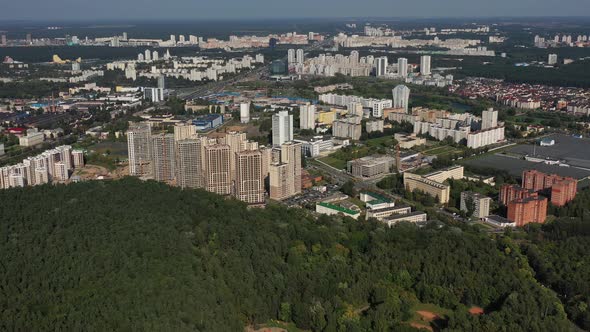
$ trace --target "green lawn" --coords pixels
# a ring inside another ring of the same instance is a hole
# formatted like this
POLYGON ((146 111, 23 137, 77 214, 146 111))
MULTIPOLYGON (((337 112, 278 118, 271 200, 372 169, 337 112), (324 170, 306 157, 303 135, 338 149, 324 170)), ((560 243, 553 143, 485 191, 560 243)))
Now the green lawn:
POLYGON ((391 136, 385 136, 381 137, 372 139, 369 139, 363 142, 369 147, 376 147, 389 146, 393 147, 393 137, 391 136))
POLYGON ((345 169, 346 167, 346 161, 332 157, 333 156, 325 156, 327 157, 319 158, 319 160, 335 168, 340 169, 345 169))
POLYGON ((128 152, 127 149, 127 142, 101 142, 96 144, 90 145, 87 149, 94 152, 101 154, 105 154, 122 157, 127 157, 128 152))
POLYGON ((439 146, 431 149, 428 149, 422 152, 424 154, 428 156, 432 156, 437 155, 437 156, 458 152, 462 151, 461 150, 451 146, 445 146, 447 145, 443 146, 439 146))

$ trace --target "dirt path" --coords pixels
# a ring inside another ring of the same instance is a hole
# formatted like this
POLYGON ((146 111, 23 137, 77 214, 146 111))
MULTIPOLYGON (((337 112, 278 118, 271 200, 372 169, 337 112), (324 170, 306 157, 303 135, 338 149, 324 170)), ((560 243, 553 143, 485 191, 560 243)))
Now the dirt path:
POLYGON ((420 329, 425 329, 430 331, 433 332, 433 328, 430 326, 422 324, 416 323, 411 323, 410 325, 415 328, 420 329))
POLYGON ((432 312, 423 310, 421 310, 416 312, 423 317, 423 319, 427 320, 428 321, 432 321, 441 317, 432 312))

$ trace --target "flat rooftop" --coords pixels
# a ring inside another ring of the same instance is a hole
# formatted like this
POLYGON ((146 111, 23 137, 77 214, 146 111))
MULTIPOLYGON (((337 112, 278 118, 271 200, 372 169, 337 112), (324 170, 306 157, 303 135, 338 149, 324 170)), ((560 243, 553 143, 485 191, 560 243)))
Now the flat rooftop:
POLYGON ((464 163, 467 165, 484 168, 491 168, 505 170, 514 176, 520 178, 524 170, 532 169, 540 171, 547 174, 556 174, 565 177, 572 177, 579 180, 590 177, 590 170, 586 170, 573 167, 566 167, 554 165, 549 165, 542 163, 536 163, 513 157, 498 155, 490 155, 467 161, 464 163))
POLYGON ((559 134, 554 134, 546 137, 549 140, 555 140, 555 144, 551 146, 540 146, 537 144, 536 148, 532 145, 519 145, 507 150, 512 153, 532 156, 535 151, 536 153, 535 157, 563 160, 570 165, 579 167, 590 168, 590 138, 577 138, 569 135, 559 134))

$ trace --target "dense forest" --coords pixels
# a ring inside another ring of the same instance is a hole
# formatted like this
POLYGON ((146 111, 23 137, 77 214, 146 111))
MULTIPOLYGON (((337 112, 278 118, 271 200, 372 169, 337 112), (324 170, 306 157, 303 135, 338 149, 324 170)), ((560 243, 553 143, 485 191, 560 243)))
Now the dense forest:
MULTIPOLYGON (((566 331, 571 325, 558 295, 538 282, 527 258, 532 250, 522 251, 520 243, 504 236, 493 237, 470 226, 442 226, 435 224, 421 228, 407 223, 388 228, 376 222, 324 216, 317 218, 305 210, 272 205, 264 209, 249 209, 245 204, 198 190, 183 190, 154 182, 128 178, 118 181, 85 183, 4 190, 0 194, 0 330, 100 330, 241 331, 246 326, 278 319, 311 331, 400 331, 413 329, 407 322, 418 304, 429 304, 445 308, 449 313, 435 328, 451 331, 566 331), (474 305, 483 308, 485 314, 473 315, 468 312, 474 305)), ((586 241, 579 245, 588 250, 586 241)))

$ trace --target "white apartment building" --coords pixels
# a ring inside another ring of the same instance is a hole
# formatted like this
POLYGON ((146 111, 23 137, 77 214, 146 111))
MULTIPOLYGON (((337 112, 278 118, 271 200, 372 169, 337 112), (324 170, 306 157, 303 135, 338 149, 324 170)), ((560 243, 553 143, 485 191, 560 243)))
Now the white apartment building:
POLYGON ((293 140, 293 115, 291 115, 286 111, 280 111, 272 116, 272 145, 278 146, 293 140))
POLYGON ((300 106, 300 129, 311 129, 311 130, 315 129, 316 113, 316 106, 308 103, 300 106))

